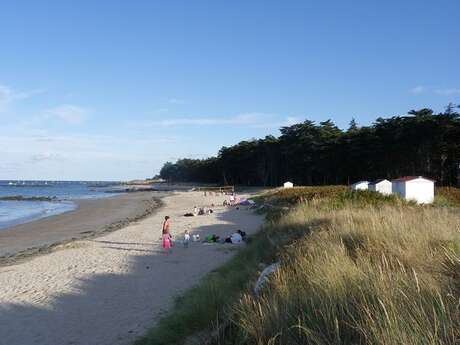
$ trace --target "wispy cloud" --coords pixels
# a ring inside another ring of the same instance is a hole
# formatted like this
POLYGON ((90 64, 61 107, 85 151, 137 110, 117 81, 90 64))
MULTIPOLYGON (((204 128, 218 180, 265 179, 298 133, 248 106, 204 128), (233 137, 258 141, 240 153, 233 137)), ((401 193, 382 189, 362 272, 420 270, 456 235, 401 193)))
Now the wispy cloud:
POLYGON ((64 157, 60 154, 52 152, 44 152, 40 153, 34 154, 30 157, 31 162, 38 163, 44 161, 60 161, 64 159, 64 157))
POLYGON ((37 89, 26 91, 17 91, 8 86, 0 84, 0 110, 4 107, 13 102, 17 100, 20 100, 27 99, 35 95, 45 92, 47 90, 41 89, 37 89))
POLYGON ((23 99, 27 99, 33 97, 33 96, 45 93, 47 91, 44 89, 33 89, 35 90, 23 91, 19 92, 15 92, 13 95, 13 99, 21 100, 23 99))
POLYGON ((133 124, 136 127, 154 127, 158 126, 165 127, 188 126, 213 126, 232 125, 236 126, 243 125, 254 125, 259 124, 274 116, 273 114, 257 113, 244 113, 231 117, 224 118, 222 117, 184 117, 172 118, 161 120, 156 120, 133 124))
POLYGON ((0 165, 0 171, 4 174, 9 174, 10 176, 14 176, 15 172, 16 172, 24 165, 18 162, 1 162, 0 165))
POLYGON ((276 114, 254 112, 250 113, 243 113, 230 117, 183 117, 171 118, 160 120, 156 120, 140 122, 133 122, 129 123, 130 127, 139 128, 164 127, 201 126, 245 126, 253 128, 279 128, 285 126, 289 126, 302 121, 303 117, 289 116, 283 118, 276 114))
POLYGON ((421 85, 417 85, 419 86, 416 86, 410 90, 411 93, 416 94, 420 94, 425 92, 426 90, 427 92, 427 87, 421 85))
POLYGON ((183 104, 186 102, 182 99, 174 98, 170 98, 166 101, 168 101, 168 103, 173 104, 183 104))
POLYGON ((70 124, 79 124, 84 121, 89 113, 88 109, 79 106, 73 105, 65 104, 46 110, 45 112, 47 116, 56 117, 70 124))
POLYGON ((414 94, 433 93, 438 95, 449 96, 456 95, 460 95, 460 88, 445 88, 433 87, 420 85, 411 89, 410 92, 414 94))
POLYGON ((304 117, 288 116, 285 121, 284 126, 291 126, 295 124, 302 123, 300 122, 304 121, 304 117))
POLYGON ((10 88, 3 85, 0 85, 0 103, 5 103, 9 102, 12 98, 13 97, 13 93, 11 89, 10 88))
POLYGON ((261 121, 257 123, 252 124, 249 126, 255 128, 278 129, 282 127, 289 126, 290 126, 304 121, 304 117, 296 116, 288 116, 284 118, 280 118, 276 116, 272 116, 264 119, 264 121, 261 121))
POLYGON ((460 88, 446 88, 444 89, 435 89, 434 92, 440 95, 444 95, 448 96, 453 95, 460 95, 460 88))

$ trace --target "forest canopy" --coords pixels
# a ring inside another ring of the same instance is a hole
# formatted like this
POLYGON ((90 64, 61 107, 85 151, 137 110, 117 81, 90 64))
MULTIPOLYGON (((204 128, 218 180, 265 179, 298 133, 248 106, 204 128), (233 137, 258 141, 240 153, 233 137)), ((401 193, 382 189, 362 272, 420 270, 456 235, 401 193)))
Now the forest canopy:
POLYGON ((377 118, 372 125, 359 127, 353 118, 347 130, 340 129, 330 120, 318 123, 309 120, 281 128, 279 137, 272 136, 240 142, 230 147, 222 147, 216 157, 204 159, 179 159, 176 163, 166 162, 159 173, 162 178, 172 182, 196 182, 256 186, 278 186, 288 180, 298 185, 317 185, 348 184, 359 180, 389 179, 405 175, 421 175, 435 179, 438 185, 457 185, 460 166, 460 116, 457 110, 459 107, 449 103, 444 112, 435 114, 431 109, 412 110, 406 115, 387 118, 377 118))

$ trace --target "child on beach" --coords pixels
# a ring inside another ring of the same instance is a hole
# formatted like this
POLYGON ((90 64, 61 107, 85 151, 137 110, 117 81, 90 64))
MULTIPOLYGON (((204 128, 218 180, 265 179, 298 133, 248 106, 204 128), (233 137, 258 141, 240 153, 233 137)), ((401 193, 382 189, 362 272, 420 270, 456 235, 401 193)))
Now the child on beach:
POLYGON ((165 216, 165 219, 163 223, 162 232, 162 246, 166 253, 170 253, 171 252, 172 242, 171 244, 170 225, 169 221, 170 217, 169 216, 165 216))
POLYGON ((188 230, 185 230, 184 236, 184 240, 183 242, 184 248, 188 248, 188 247, 190 240, 190 235, 188 230))

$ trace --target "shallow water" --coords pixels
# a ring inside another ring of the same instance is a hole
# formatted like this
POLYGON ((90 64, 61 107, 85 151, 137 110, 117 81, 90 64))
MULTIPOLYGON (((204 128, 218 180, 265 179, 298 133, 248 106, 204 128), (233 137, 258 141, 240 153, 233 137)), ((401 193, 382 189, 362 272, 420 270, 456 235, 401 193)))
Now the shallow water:
POLYGON ((104 182, 35 181, 0 181, 0 197, 20 196, 25 198, 40 197, 53 198, 53 201, 9 200, 0 200, 0 230, 16 225, 28 222, 42 218, 67 212, 76 209, 78 205, 72 201, 76 199, 99 198, 109 197, 114 194, 109 192, 115 188, 116 184, 104 182))
POLYGON ((34 220, 71 211, 77 208, 77 206, 74 202, 68 201, 57 202, 39 201, 0 201, 0 229, 1 229, 28 222, 34 220))

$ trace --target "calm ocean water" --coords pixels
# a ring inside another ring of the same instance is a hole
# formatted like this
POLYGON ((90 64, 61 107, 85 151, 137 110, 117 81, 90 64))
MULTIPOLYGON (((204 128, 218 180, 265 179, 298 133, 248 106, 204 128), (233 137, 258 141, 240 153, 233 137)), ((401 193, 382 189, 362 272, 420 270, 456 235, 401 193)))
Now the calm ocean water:
POLYGON ((74 210, 77 206, 74 199, 100 198, 110 197, 115 194, 109 192, 116 189, 119 184, 114 182, 66 181, 0 181, 0 226, 0 230, 9 227, 42 218, 74 210), (53 198, 53 200, 1 200, 4 197, 18 197, 29 198, 36 197, 53 198))

